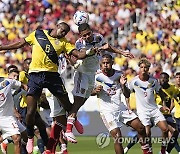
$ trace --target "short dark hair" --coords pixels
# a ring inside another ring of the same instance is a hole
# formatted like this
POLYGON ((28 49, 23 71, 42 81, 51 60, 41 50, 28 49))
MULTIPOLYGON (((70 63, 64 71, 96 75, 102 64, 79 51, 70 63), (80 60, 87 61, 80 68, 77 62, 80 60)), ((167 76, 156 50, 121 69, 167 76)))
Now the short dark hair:
POLYGON ((108 59, 113 60, 113 57, 109 54, 106 54, 102 55, 102 58, 110 58, 108 59))
POLYGON ((10 74, 14 72, 19 74, 19 70, 17 69, 13 68, 9 70, 8 74, 10 74))
POLYGON ((180 75, 180 72, 176 72, 175 76, 176 76, 180 75))
POLYGON ((139 68, 141 64, 144 64, 148 67, 152 66, 151 65, 151 63, 145 58, 141 58, 141 59, 138 64, 139 68))
POLYGON ((163 75, 167 76, 169 78, 170 77, 169 74, 165 73, 167 72, 162 72, 160 75, 160 76, 163 75))
POLYGON ((30 58, 26 58, 24 61, 24 63, 28 63, 26 62, 33 60, 30 58))
POLYGON ((88 29, 91 30, 90 26, 88 25, 90 24, 84 23, 82 25, 81 23, 78 27, 78 29, 79 33, 83 31, 88 29))
POLYGON ((66 29, 68 33, 70 31, 70 27, 67 23, 63 22, 58 23, 62 25, 63 25, 66 29))
POLYGON ((7 72, 10 73, 12 69, 13 70, 15 69, 18 70, 18 67, 15 65, 11 65, 7 68, 7 72))

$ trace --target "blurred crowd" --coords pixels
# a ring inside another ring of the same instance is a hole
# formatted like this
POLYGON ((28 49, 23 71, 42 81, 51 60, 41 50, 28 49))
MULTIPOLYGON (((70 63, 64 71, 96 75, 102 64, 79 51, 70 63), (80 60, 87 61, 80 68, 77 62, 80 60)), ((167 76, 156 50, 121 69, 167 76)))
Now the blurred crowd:
MULTIPOLYGON (((89 23, 95 32, 101 33, 106 39, 109 42, 116 47, 124 50, 128 50, 135 55, 135 59, 131 60, 124 58, 119 55, 114 55, 114 67, 125 71, 129 80, 137 74, 137 63, 140 57, 146 57, 151 61, 152 65, 150 70, 152 74, 158 79, 161 72, 166 71, 172 79, 175 72, 180 71, 180 18, 180 0, 99 0, 0 0, 0 44, 8 44, 17 41, 21 38, 23 38, 36 29, 40 27, 45 29, 52 28, 56 25, 57 22, 64 21, 68 23, 71 28, 71 33, 70 31, 66 38, 74 44, 78 37, 77 25, 74 24, 73 19, 74 13, 78 10, 83 10, 89 12, 89 23)), ((10 64, 14 64, 18 66, 21 71, 21 69, 23 60, 28 57, 31 57, 31 48, 28 46, 21 49, 5 52, 0 54, 0 76, 6 76, 6 69, 10 64)))

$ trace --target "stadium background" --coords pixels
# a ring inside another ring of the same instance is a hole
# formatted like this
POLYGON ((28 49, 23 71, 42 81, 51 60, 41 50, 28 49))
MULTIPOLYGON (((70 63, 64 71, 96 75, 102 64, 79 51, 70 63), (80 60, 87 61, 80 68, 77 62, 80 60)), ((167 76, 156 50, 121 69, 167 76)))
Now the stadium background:
MULTIPOLYGON (((62 20, 68 23, 71 27, 71 32, 68 32, 67 39, 73 43, 78 39, 77 28, 73 21, 73 15, 76 10, 83 10, 88 12, 90 18, 89 23, 94 31, 102 34, 108 42, 118 48, 127 49, 137 57, 131 60, 125 58, 118 55, 114 55, 114 68, 124 70, 129 80, 137 74, 138 70, 137 63, 140 57, 147 56, 152 64, 150 71, 151 74, 158 79, 161 72, 164 71, 170 75, 172 83, 174 80, 174 73, 180 70, 180 42, 180 0, 110 0, 0 0, 0 44, 6 44, 14 42, 24 37, 37 28, 41 27, 46 29, 55 27, 56 23, 62 20)), ((107 131, 102 123, 98 113, 98 105, 96 97, 91 97, 81 109, 78 117, 85 127, 85 135, 95 135, 107 131)), ((31 57, 31 48, 27 46, 21 49, 9 51, 0 54, 0 76, 7 76, 7 67, 11 64, 16 64, 21 71, 24 58, 31 57)), ((73 73, 74 71, 71 66, 67 66, 67 69, 64 73, 65 82, 72 101, 71 91, 73 87, 73 73)), ((133 132, 129 128, 123 127, 122 131, 125 136, 133 135, 133 132)), ((152 135, 156 136, 160 134, 158 129, 154 128, 152 135)), ((131 96, 131 107, 135 108, 134 96, 131 96)))

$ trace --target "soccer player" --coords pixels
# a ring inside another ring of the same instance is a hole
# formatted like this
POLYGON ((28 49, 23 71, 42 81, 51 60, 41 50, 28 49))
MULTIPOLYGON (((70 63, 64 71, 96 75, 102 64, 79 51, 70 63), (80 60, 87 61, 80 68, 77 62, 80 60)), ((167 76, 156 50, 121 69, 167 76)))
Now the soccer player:
MULTIPOLYGON (((180 132, 180 72, 177 72, 175 75, 175 80, 176 90, 177 96, 175 101, 174 102, 175 111, 174 115, 176 122, 177 127, 179 132, 180 132)), ((176 150, 179 151, 180 151, 180 149, 177 141, 177 144, 175 146, 176 150)), ((178 153, 180 154, 180 152, 178 153)))
POLYGON ((14 111, 14 103, 12 94, 12 90, 17 90, 22 87, 22 88, 27 89, 27 86, 26 86, 20 83, 22 82, 17 81, 19 73, 20 72, 16 69, 11 68, 8 73, 8 78, 0 82, 0 122, 1 120, 0 127, 0 131, 1 129, 3 134, 2 137, 4 139, 11 136, 14 143, 14 153, 19 154, 20 154, 20 149, 21 145, 20 140, 21 139, 20 135, 20 131, 17 123, 18 123, 17 119, 15 118, 14 111))
MULTIPOLYGON (((35 124, 37 127, 36 131, 35 132, 37 138, 37 144, 40 151, 42 154, 44 151, 44 146, 47 146, 48 140, 48 136, 46 131, 46 127, 45 123, 42 119, 38 112, 39 111, 36 111, 35 116, 35 124)), ((27 91, 25 91, 22 89, 21 93, 20 91, 21 97, 21 99, 18 105, 18 111, 21 115, 23 124, 26 126, 26 121, 27 107, 27 99, 26 97, 27 91)), ((20 72, 19 77, 19 81, 27 85, 28 81, 28 76, 29 66, 32 60, 31 58, 26 58, 23 62, 23 71, 20 72)))
POLYGON ((59 143, 59 139, 60 137, 61 147, 61 151, 63 154, 67 153, 67 150, 66 141, 64 141, 62 134, 61 136, 61 131, 65 131, 66 127, 67 118, 66 117, 66 112, 63 108, 58 102, 57 98, 56 97, 52 95, 48 89, 45 89, 44 91, 48 104, 49 102, 50 112, 50 117, 52 117, 54 122, 53 122, 51 131, 50 133, 50 137, 48 143, 47 148, 45 153, 49 154, 50 153, 55 153, 57 143, 59 143))
MULTIPOLYGON (((177 101, 177 96, 179 93, 179 91, 177 91, 175 86, 170 84, 169 81, 169 75, 167 73, 163 72, 160 74, 160 78, 159 80, 163 93, 164 91, 165 97, 165 104, 172 112, 174 102, 177 101)), ((170 139, 166 150, 169 154, 174 147, 177 142, 177 140, 179 133, 176 127, 176 122, 174 118, 172 117, 171 112, 163 112, 163 109, 162 112, 167 122, 169 131, 170 131, 171 136, 169 137, 170 139)), ((156 101, 156 102, 160 108, 160 112, 162 108, 162 101, 157 94, 156 101)), ((179 150, 178 152, 180 152, 179 150)))
MULTIPOLYGON (((179 134, 177 129, 176 128, 176 122, 174 118, 172 116, 170 112, 164 112, 163 111, 162 107, 163 105, 160 96, 156 95, 156 102, 158 105, 160 109, 160 112, 162 109, 162 112, 167 122, 169 131, 170 131, 170 134, 173 134, 170 137, 169 143, 168 143, 166 151, 169 153, 170 153, 174 146, 175 145, 177 151, 179 152, 180 149, 177 142, 178 134, 179 134)), ((170 110, 171 111, 173 108, 173 104, 176 103, 177 103, 178 99, 177 95, 178 97, 179 92, 174 85, 169 84, 169 75, 167 73, 163 72, 160 75, 160 79, 159 79, 161 87, 162 87, 162 91, 164 92, 165 96, 165 104, 170 110)), ((128 149, 125 148, 125 152, 131 148, 135 143, 133 144, 129 144, 127 147, 128 149)))
MULTIPOLYGON (((61 146, 61 151, 63 154, 67 154, 67 141, 64 140, 62 132, 64 132, 66 128, 67 119, 66 116, 66 112, 63 108, 59 103, 56 97, 46 88, 45 87, 44 93, 45 95, 44 102, 48 102, 50 109, 50 117, 52 117, 54 122, 51 128, 50 137, 49 139, 47 148, 45 153, 55 153, 56 147, 60 140, 61 146)), ((59 59, 59 63, 58 72, 60 73, 61 77, 65 70, 67 65, 65 55, 61 54, 60 53, 59 59)), ((65 82, 63 78, 62 76, 62 80, 65 85, 65 82)), ((68 56, 67 57, 68 59, 68 56)), ((76 127, 76 124, 75 125, 76 127)), ((82 129, 83 131, 83 128, 82 129)))
MULTIPOLYGON (((126 85, 127 81, 127 78, 122 74, 123 73, 112 68, 113 62, 112 56, 108 54, 104 54, 102 57, 100 65, 101 69, 102 72, 96 75, 95 80, 96 82, 96 86, 92 92, 92 95, 97 95, 97 96, 100 100, 99 99, 100 113, 101 117, 106 127, 109 131, 111 135, 114 139, 114 147, 116 154, 123 154, 123 150, 122 143, 120 143, 122 135, 121 132, 120 128, 121 126, 120 122, 121 122, 135 129, 138 133, 139 137, 141 141, 145 141, 146 134, 145 132, 145 128, 140 121, 135 113, 133 113, 130 109, 129 104, 128 103, 127 107, 123 104, 123 100, 122 95, 123 95, 127 98, 131 97, 130 96, 130 91, 126 85)), ((149 145, 144 142, 141 142, 142 146, 143 153, 146 154, 150 154, 149 149, 149 145)))
POLYGON ((69 114, 67 121, 66 133, 65 134, 67 138, 67 140, 73 143, 77 143, 77 141, 73 133, 72 134, 72 129, 75 119, 76 116, 79 109, 85 102, 89 97, 94 87, 95 75, 96 70, 99 68, 99 62, 98 55, 93 52, 91 52, 93 47, 94 48, 98 48, 98 50, 105 50, 123 55, 127 57, 133 58, 132 54, 128 52, 123 52, 122 50, 114 48, 108 44, 106 44, 102 35, 93 33, 90 27, 87 23, 86 23, 79 25, 78 29, 79 31, 80 37, 76 42, 76 48, 80 51, 84 48, 88 54, 89 52, 89 56, 82 60, 82 64, 80 64, 75 73, 74 80, 74 87, 72 92, 74 97, 74 102, 72 106, 72 108, 69 114))
MULTIPOLYGON (((34 136, 34 127, 36 110, 37 106, 37 102, 39 99, 43 88, 48 88, 53 95, 59 99, 64 109, 69 112, 73 106, 69 100, 68 95, 61 78, 58 72, 58 57, 60 53, 64 53, 71 54, 78 58, 78 59, 82 59, 89 55, 89 51, 83 50, 80 51, 76 50, 74 45, 68 42, 66 38, 65 39, 66 34, 70 31, 69 25, 64 22, 60 22, 62 23, 58 23, 54 29, 44 30, 38 29, 34 31, 29 35, 25 38, 17 42, 7 45, 1 45, 0 50, 8 50, 17 49, 22 47, 26 45, 32 45, 32 61, 30 65, 29 72, 28 88, 27 97, 27 112, 26 119, 28 139, 27 146, 27 151, 31 154, 33 150, 34 136)), ((96 52, 96 49, 92 48, 91 52, 96 52)))
POLYGON ((150 139, 151 135, 150 132, 151 124, 151 120, 153 120, 153 123, 156 125, 161 129, 162 133, 162 139, 161 154, 165 154, 166 152, 167 141, 166 140, 168 137, 168 126, 166 121, 162 113, 160 112, 158 107, 155 101, 154 91, 159 94, 163 102, 162 110, 166 112, 169 112, 169 108, 165 106, 164 101, 165 96, 159 85, 158 81, 156 79, 149 75, 150 62, 147 59, 143 58, 139 61, 138 65, 139 67, 139 75, 133 78, 133 79, 130 83, 130 90, 135 92, 136 100, 136 107, 138 116, 142 123, 145 127, 146 129, 146 133, 149 138, 149 144, 151 144, 150 139))

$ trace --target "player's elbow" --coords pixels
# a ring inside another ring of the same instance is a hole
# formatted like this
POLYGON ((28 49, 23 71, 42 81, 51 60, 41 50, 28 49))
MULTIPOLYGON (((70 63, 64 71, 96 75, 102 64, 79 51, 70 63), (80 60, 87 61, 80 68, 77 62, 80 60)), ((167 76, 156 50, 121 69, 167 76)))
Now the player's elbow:
POLYGON ((130 92, 128 91, 124 92, 123 93, 126 98, 128 98, 130 97, 130 92))

